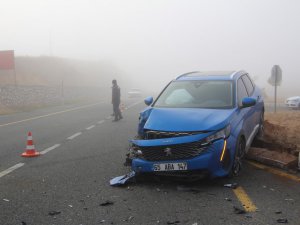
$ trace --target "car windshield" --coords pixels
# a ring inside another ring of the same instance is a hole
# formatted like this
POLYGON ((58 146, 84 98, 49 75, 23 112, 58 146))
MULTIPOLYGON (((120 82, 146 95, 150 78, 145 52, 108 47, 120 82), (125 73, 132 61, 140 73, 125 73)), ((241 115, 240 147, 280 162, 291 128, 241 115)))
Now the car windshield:
POLYGON ((169 84, 169 85, 163 92, 156 101, 154 105, 156 107, 173 107, 196 108, 233 108, 233 98, 232 83, 231 81, 207 80, 199 80, 197 81, 175 81, 169 84))

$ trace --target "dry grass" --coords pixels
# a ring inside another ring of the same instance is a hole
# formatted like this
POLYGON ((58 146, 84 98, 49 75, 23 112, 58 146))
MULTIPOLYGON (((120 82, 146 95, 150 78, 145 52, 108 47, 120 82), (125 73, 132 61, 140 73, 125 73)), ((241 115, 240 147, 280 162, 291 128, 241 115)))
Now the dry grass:
POLYGON ((280 145, 285 146, 288 148, 292 148, 299 152, 300 148, 300 111, 291 111, 272 113, 266 113, 265 118, 265 138, 272 142, 272 143, 276 143, 280 145))

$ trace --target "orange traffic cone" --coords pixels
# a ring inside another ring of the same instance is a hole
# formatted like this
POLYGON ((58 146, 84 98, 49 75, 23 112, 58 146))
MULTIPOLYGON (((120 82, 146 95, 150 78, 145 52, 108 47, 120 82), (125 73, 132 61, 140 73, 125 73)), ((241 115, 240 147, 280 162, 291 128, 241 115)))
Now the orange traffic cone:
POLYGON ((33 143, 33 140, 31 132, 28 132, 28 136, 27 141, 26 151, 23 153, 22 154, 23 157, 33 157, 38 156, 41 154, 35 150, 35 147, 33 143))

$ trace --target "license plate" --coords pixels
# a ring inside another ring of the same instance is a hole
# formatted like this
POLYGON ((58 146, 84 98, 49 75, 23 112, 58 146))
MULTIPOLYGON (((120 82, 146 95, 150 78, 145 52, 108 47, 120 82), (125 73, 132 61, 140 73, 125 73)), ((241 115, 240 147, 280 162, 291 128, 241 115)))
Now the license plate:
POLYGON ((187 163, 185 162, 182 162, 178 163, 170 163, 154 164, 153 166, 153 170, 156 171, 176 171, 187 170, 187 163))

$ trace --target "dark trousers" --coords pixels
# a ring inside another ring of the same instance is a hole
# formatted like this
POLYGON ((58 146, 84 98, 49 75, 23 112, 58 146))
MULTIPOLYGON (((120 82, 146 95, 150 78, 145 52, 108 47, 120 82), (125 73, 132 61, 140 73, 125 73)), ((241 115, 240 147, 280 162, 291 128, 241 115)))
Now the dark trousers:
POLYGON ((117 104, 113 104, 113 110, 115 118, 115 120, 118 120, 123 118, 119 107, 120 103, 115 103, 117 104))

